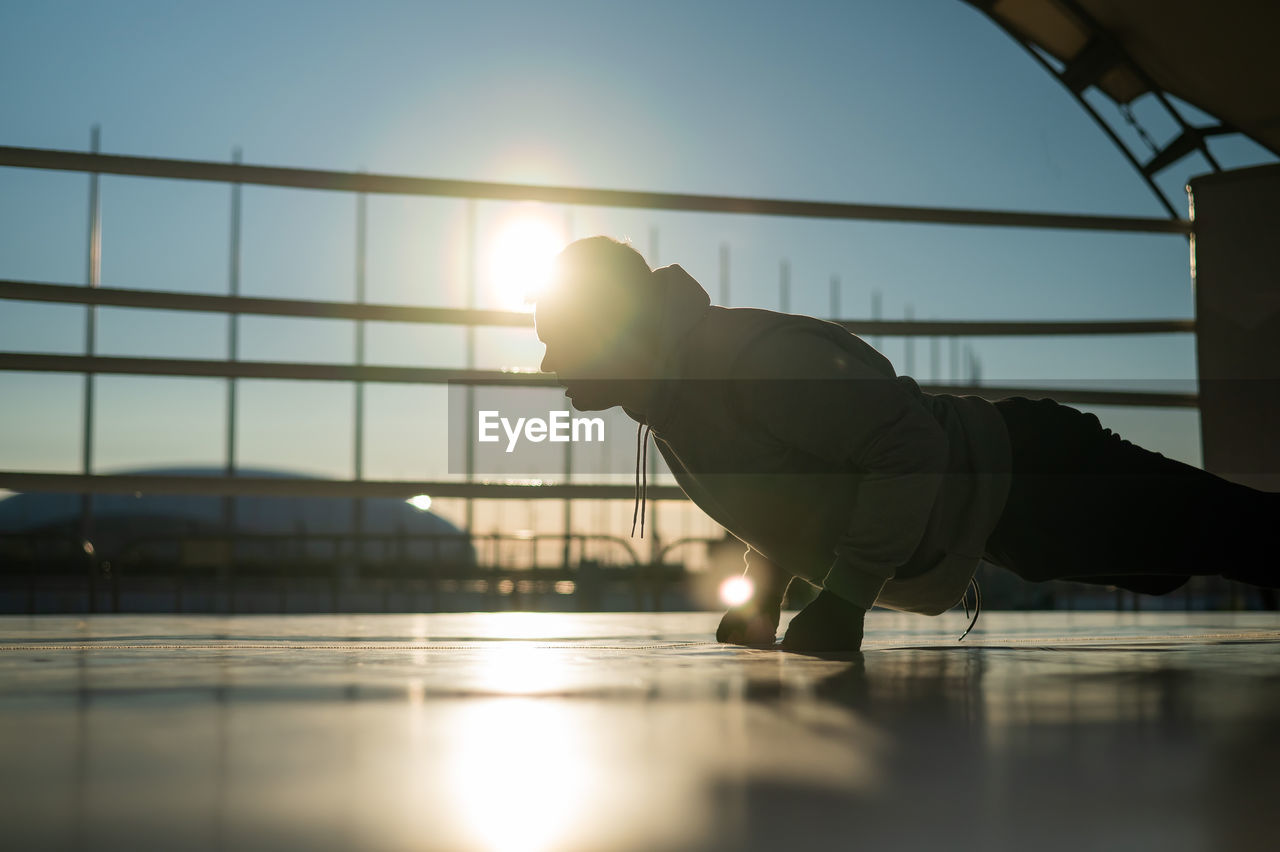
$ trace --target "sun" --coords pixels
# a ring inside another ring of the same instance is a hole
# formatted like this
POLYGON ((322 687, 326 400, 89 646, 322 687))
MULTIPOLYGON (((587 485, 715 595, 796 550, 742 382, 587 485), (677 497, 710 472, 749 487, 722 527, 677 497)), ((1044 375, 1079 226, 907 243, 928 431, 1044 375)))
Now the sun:
POLYGON ((501 308, 516 311, 532 311, 531 300, 548 284, 554 259, 566 243, 563 229, 548 215, 536 205, 523 206, 501 221, 491 241, 488 254, 489 280, 490 291, 501 308))

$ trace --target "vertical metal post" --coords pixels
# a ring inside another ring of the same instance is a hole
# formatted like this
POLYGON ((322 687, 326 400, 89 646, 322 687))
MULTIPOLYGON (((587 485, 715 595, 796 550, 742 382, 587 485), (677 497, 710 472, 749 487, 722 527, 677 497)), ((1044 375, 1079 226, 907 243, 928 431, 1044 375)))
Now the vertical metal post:
MULTIPOLYGON (((355 299, 358 304, 364 304, 366 300, 367 214, 367 196, 364 192, 356 194, 355 266, 355 299)), ((353 474, 356 481, 364 480, 364 416, 365 384, 363 380, 357 380, 354 387, 353 460, 353 474)), ((363 573, 365 503, 363 497, 355 497, 352 504, 353 515, 352 522, 356 570, 359 575, 363 573)), ((357 319, 355 329, 355 362, 357 367, 363 367, 366 359, 365 319, 357 319)))
MULTIPOLYGON (((241 249, 241 184, 233 183, 231 187, 230 229, 229 242, 229 295, 236 297, 240 295, 241 249)), ((234 475, 237 451, 236 440, 237 396, 238 387, 236 378, 229 378, 227 385, 226 462, 226 476, 234 475)), ((239 314, 233 312, 228 319, 228 361, 238 361, 238 342, 239 314)), ((242 158, 241 150, 237 148, 233 150, 232 162, 239 165, 242 158)))
MULTIPOLYGON (((879 321, 881 318, 881 291, 878 289, 873 289, 871 295, 871 312, 873 321, 879 321)), ((875 335, 872 339, 872 347, 878 350, 880 347, 880 335, 875 335)))
MULTIPOLYGON (((914 334, 908 333, 904 338, 904 372, 908 375, 914 375, 915 338, 914 334)), ((904 311, 905 319, 909 321, 914 320, 914 308, 912 304, 907 304, 904 311)))
POLYGON ((790 291, 791 287, 790 274, 790 265, 788 260, 784 259, 780 261, 779 272, 779 310, 784 313, 789 313, 790 309, 790 291))
MULTIPOLYGON (((100 286, 101 237, 101 221, 98 171, 90 173, 89 186, 86 285, 92 289, 100 286)), ((95 377, 93 371, 85 371, 83 388, 82 457, 82 474, 92 476, 95 390, 95 377)), ((96 563, 92 542, 93 500, 91 493, 82 494, 80 525, 81 538, 86 553, 89 557, 89 612, 97 612, 96 563)), ((96 345, 96 305, 87 305, 86 310, 85 341, 85 355, 90 358, 94 357, 96 345)), ((100 152, 100 125, 94 124, 91 130, 90 150, 94 155, 100 152)))
MULTIPOLYGON (((572 498, 566 498, 563 502, 562 512, 563 536, 562 566, 567 572, 571 564, 571 551, 573 514, 572 510, 573 504, 572 498)), ((572 441, 564 443, 564 458, 563 473, 565 485, 571 483, 573 467, 572 441)), ((534 547, 535 559, 537 551, 535 543, 534 547)))
POLYGON ((935 383, 940 382, 940 339, 935 335, 930 337, 930 361, 931 367, 930 372, 931 380, 935 383))
MULTIPOLYGON (((90 173, 88 239, 86 281, 88 288, 100 287, 101 239, 99 172, 90 173)), ((92 430, 93 424, 94 374, 87 371, 84 389, 84 425, 82 451, 82 472, 86 475, 92 474, 93 451, 92 430)), ((91 357, 95 354, 96 342, 96 305, 87 305, 86 320, 85 355, 91 357)), ((91 152, 97 154, 100 150, 100 126, 95 124, 91 131, 91 152)))
MULTIPOLYGON (((477 272, 476 268, 477 220, 477 205, 475 199, 468 199, 466 205, 465 271, 468 291, 467 296, 467 306, 473 309, 477 307, 477 272)), ((466 482, 474 481, 474 432, 475 390, 474 385, 468 384, 465 392, 466 418, 464 433, 466 442, 465 446, 466 482)), ((466 366, 468 370, 474 369, 476 352, 476 329, 474 324, 468 323, 466 330, 466 366)), ((474 541, 474 498, 469 496, 465 503, 465 525, 468 533, 474 541)))
MULTIPOLYGON (((563 501, 562 511, 563 535, 562 567, 567 573, 571 565, 571 552, 573 529, 573 501, 570 497, 563 501)), ((572 454, 573 442, 565 442, 565 450, 563 474, 565 483, 569 484, 572 480, 573 460, 572 454)), ((567 243, 572 241, 574 226, 571 206, 565 208, 565 238, 567 243)), ((536 542, 533 546, 536 562, 537 548, 536 542)))
POLYGON ((829 317, 832 321, 836 321, 840 319, 841 307, 841 282, 839 276, 832 274, 829 284, 829 317))
MULTIPOLYGON (((228 294, 233 297, 240 296, 241 260, 241 186, 238 182, 231 185, 228 257, 228 294)), ((226 388, 225 457, 224 475, 229 478, 235 476, 237 465, 238 380, 229 376, 226 388)), ((228 609, 234 611, 234 587, 231 575, 235 569, 237 542, 236 532, 238 524, 235 495, 229 495, 222 498, 223 530, 227 548, 226 579, 231 590, 228 596, 228 609)), ((232 312, 228 317, 227 359, 230 363, 239 359, 239 313, 232 312)), ((232 162, 239 165, 242 160, 242 150, 237 146, 232 153, 232 162)))
MULTIPOLYGON (((656 501, 646 498, 645 509, 650 546, 649 551, 649 566, 654 566, 661 551, 660 546, 660 537, 656 501)), ((651 267, 658 268, 660 263, 659 248, 659 230, 656 225, 650 228, 649 253, 649 262, 651 267)), ((652 479, 657 477, 657 452, 649 456, 647 475, 652 479)), ((655 604, 655 610, 659 607, 655 604)))
MULTIPOLYGON (((363 305, 366 301, 366 250, 367 228, 367 197, 365 193, 359 193, 356 198, 355 271, 355 302, 363 305)), ((362 480, 364 476, 363 434, 364 430, 364 396, 365 382, 358 379, 355 383, 353 437, 353 471, 355 480, 362 480)), ((355 365, 363 368, 366 358, 366 345, 365 341, 366 323, 365 319, 357 319, 355 327, 355 365)))
POLYGON ((728 307, 730 300, 730 248, 728 242, 721 242, 719 253, 719 305, 728 307))
POLYGON ((953 336, 949 338, 950 344, 950 378, 952 383, 957 383, 959 378, 959 346, 958 339, 953 336))

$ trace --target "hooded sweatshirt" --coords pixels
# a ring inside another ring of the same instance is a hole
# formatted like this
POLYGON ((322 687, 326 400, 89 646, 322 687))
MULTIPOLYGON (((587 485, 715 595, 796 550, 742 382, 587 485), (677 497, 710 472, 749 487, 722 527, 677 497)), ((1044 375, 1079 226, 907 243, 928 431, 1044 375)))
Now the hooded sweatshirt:
POLYGON ((865 609, 874 605, 936 616, 960 602, 1004 507, 1010 484, 1010 440, 1002 418, 993 404, 981 397, 923 393, 910 376, 895 376, 891 362, 860 338, 839 325, 809 317, 762 310, 712 306, 705 290, 678 265, 655 270, 659 363, 653 366, 652 390, 643 411, 625 410, 651 432, 660 453, 686 495, 721 526, 787 572, 818 585, 865 609))

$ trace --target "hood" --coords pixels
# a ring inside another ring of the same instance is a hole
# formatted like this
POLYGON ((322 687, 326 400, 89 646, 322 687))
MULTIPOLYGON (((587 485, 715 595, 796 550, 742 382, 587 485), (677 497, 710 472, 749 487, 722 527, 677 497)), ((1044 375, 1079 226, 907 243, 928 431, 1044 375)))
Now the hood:
POLYGON ((655 381, 650 402, 643 411, 635 411, 624 407, 624 411, 640 424, 655 427, 662 422, 669 405, 672 388, 668 380, 677 379, 682 375, 682 358, 687 340, 694 327, 705 317, 711 306, 709 295, 702 286, 679 265, 671 265, 653 270, 654 286, 658 294, 657 320, 658 336, 656 348, 657 362, 645 371, 655 381))
POLYGON ((663 369, 658 372, 662 378, 671 378, 678 374, 669 372, 672 356, 676 354, 690 331, 703 318, 711 304, 708 294, 697 281, 678 265, 671 265, 654 270, 653 275, 661 300, 658 318, 659 337, 658 351, 664 359, 663 369))

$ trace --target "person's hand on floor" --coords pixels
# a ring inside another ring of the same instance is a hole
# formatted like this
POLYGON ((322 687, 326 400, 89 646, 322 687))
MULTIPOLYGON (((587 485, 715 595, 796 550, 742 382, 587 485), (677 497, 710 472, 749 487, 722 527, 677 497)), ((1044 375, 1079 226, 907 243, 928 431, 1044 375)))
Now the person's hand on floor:
POLYGON ((863 634, 864 610, 824 589, 816 598, 793 617, 783 638, 782 646, 784 650, 807 652, 844 652, 860 650, 863 634))
POLYGON ((728 610, 722 618, 716 633, 717 642, 746 645, 772 645, 775 641, 777 629, 780 620, 781 598, 773 601, 758 601, 754 599, 728 610))
POLYGON ((782 603, 793 577, 758 551, 749 549, 744 555, 747 566, 744 576, 748 577, 754 587, 753 596, 745 602, 728 610, 722 618, 716 634, 717 642, 748 645, 773 645, 775 641, 782 603))

